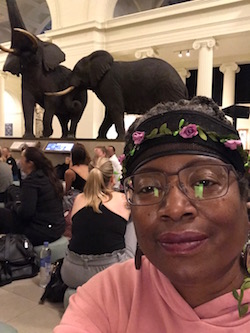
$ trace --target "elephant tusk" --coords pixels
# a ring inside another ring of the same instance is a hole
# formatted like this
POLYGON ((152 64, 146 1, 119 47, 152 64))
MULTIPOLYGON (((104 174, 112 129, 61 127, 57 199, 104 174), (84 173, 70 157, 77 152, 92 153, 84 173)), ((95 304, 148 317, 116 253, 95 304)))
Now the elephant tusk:
POLYGON ((14 31, 17 31, 22 33, 28 37, 29 38, 36 49, 38 48, 38 44, 36 39, 34 35, 27 31, 23 29, 19 28, 14 28, 14 31))
POLYGON ((15 54, 17 53, 15 49, 11 48, 7 48, 1 45, 0 44, 0 49, 4 52, 15 54))
POLYGON ((61 96, 65 95, 69 93, 76 88, 73 86, 71 86, 69 87, 64 90, 56 92, 45 92, 45 95, 50 96, 61 96))

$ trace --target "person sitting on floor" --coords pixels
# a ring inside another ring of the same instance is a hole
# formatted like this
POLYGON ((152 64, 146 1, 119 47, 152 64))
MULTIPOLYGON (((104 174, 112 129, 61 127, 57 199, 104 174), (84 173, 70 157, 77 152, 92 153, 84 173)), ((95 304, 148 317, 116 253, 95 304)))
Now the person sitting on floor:
POLYGON ((9 166, 11 169, 13 176, 13 180, 15 181, 19 180, 18 175, 18 169, 16 161, 12 156, 8 147, 4 147, 2 150, 2 156, 4 157, 5 161, 9 166))
POLYGON ((9 208, 0 208, 0 233, 18 233, 25 234, 34 246, 42 245, 44 241, 52 242, 60 238, 65 229, 65 221, 63 213, 63 208, 62 204, 63 192, 62 184, 56 175, 55 170, 50 160, 46 158, 42 151, 35 147, 28 147, 22 152, 20 162, 22 170, 26 173, 27 177, 23 181, 20 190, 20 197, 15 202, 11 203, 9 208))
POLYGON ((92 276, 111 265, 118 262, 122 262, 134 256, 136 245, 136 239, 132 221, 129 222, 130 213, 124 194, 113 190, 114 179, 112 164, 108 158, 100 158, 89 163, 89 175, 84 189, 84 193, 78 195, 75 200, 72 211, 72 237, 70 241, 66 255, 64 259, 61 271, 62 278, 65 284, 72 288, 76 288, 89 280, 92 276))
POLYGON ((4 202, 5 196, 5 192, 12 183, 13 185, 13 177, 12 172, 9 166, 2 160, 2 156, 1 149, 0 150, 0 202, 4 202))
POLYGON ((84 145, 79 143, 75 143, 70 153, 72 166, 69 167, 65 172, 64 178, 65 180, 65 193, 68 193, 72 188, 81 192, 83 191, 88 175, 88 165, 90 161, 91 160, 88 152, 84 146, 84 145))

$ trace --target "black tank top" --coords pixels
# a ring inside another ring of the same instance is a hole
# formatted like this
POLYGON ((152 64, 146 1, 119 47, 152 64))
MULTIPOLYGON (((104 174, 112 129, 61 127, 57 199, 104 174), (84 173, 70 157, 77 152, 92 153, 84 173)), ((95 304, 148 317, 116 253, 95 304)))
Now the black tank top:
POLYGON ((112 253, 113 251, 125 248, 125 241, 124 237, 126 229, 127 221, 122 217, 111 211, 103 205, 100 205, 100 209, 103 213, 98 213, 94 212, 92 207, 84 207, 75 214, 72 219, 72 237, 69 244, 69 250, 79 254, 94 255, 108 253, 112 253))
POLYGON ((71 169, 75 174, 76 178, 75 179, 72 183, 72 186, 73 188, 78 190, 82 192, 86 183, 86 180, 84 179, 79 175, 72 169, 71 169))

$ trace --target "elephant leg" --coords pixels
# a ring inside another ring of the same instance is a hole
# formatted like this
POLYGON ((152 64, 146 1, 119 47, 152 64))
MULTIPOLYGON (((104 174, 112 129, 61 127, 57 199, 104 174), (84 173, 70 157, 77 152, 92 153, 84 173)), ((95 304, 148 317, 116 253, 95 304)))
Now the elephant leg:
POLYGON ((29 92, 24 89, 23 88, 22 95, 22 101, 23 111, 25 126, 25 134, 24 132, 23 138, 29 139, 35 137, 33 131, 34 116, 35 100, 33 95, 29 92))
POLYGON ((71 138, 75 138, 76 134, 77 126, 82 116, 85 107, 85 103, 84 106, 84 108, 80 101, 74 101, 73 106, 73 110, 70 115, 71 119, 70 128, 68 133, 68 137, 71 138))
POLYGON ((56 115, 60 123, 62 131, 62 135, 61 138, 67 138, 68 136, 68 119, 69 121, 68 117, 61 115, 56 115))
POLYGON ((104 119, 100 127, 98 133, 98 137, 96 138, 101 139, 106 139, 106 135, 110 127, 112 126, 113 122, 110 116, 109 117, 109 113, 106 108, 105 110, 105 114, 104 119))
POLYGON ((116 131, 118 134, 117 138, 115 139, 124 140, 125 136, 125 128, 124 121, 124 117, 123 113, 122 115, 117 115, 121 117, 116 117, 116 120, 114 121, 115 125, 116 131))
POLYGON ((49 101, 46 98, 44 108, 45 110, 43 118, 43 137, 49 137, 51 136, 53 132, 52 125, 52 120, 55 113, 56 107, 55 97, 51 97, 49 101))

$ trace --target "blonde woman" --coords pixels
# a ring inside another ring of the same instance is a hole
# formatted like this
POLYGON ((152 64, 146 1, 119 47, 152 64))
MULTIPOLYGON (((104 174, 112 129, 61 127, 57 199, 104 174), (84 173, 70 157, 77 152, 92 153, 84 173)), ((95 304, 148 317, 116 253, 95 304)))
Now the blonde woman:
POLYGON ((84 283, 97 273, 102 270, 115 263, 124 261, 134 256, 136 245, 136 239, 133 227, 133 223, 129 221, 130 213, 124 194, 113 190, 114 181, 113 169, 112 164, 108 158, 99 158, 89 163, 89 175, 84 189, 84 193, 79 194, 75 199, 72 211, 72 237, 70 241, 68 251, 64 260, 61 273, 64 282, 71 288, 75 288, 84 283))

